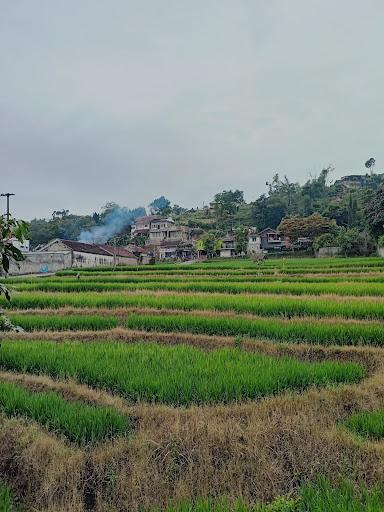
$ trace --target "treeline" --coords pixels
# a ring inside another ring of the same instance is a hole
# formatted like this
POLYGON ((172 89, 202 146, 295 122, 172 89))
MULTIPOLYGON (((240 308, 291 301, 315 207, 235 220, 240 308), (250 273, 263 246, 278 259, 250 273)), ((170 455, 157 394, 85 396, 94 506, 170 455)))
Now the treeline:
POLYGON ((300 237, 307 237, 313 239, 315 248, 324 244, 337 244, 344 247, 350 246, 346 253, 368 253, 372 251, 380 236, 384 234, 384 174, 371 174, 348 176, 329 184, 331 168, 326 168, 316 177, 309 179, 302 185, 276 173, 270 181, 266 183, 267 190, 255 200, 247 203, 244 198, 244 192, 239 190, 224 191, 216 194, 208 207, 187 209, 173 203, 163 196, 155 199, 146 209, 142 207, 129 210, 114 203, 107 203, 101 212, 83 216, 70 214, 68 210, 54 211, 51 219, 35 219, 30 222, 30 237, 32 246, 45 243, 54 238, 78 239, 83 231, 91 232, 111 219, 111 212, 119 211, 119 218, 127 219, 126 224, 120 222, 116 232, 110 232, 114 242, 123 245, 133 242, 142 245, 145 239, 131 239, 130 226, 132 217, 148 214, 158 214, 166 217, 170 216, 177 222, 188 226, 203 237, 209 235, 212 241, 231 231, 240 238, 239 232, 244 233, 245 228, 255 227, 258 231, 268 227, 277 228, 293 241, 300 237), (125 218, 121 211, 125 212, 125 218))

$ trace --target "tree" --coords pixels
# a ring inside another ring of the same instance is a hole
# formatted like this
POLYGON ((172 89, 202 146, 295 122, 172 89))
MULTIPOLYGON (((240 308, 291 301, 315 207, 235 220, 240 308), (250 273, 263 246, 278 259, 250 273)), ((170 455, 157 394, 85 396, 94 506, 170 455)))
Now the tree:
MULTIPOLYGON (((12 218, 9 219, 4 215, 0 217, 0 274, 4 273, 8 273, 11 261, 19 262, 24 259, 22 252, 13 244, 16 239, 21 244, 23 243, 27 230, 27 224, 23 221, 19 221, 12 218)), ((20 330, 20 328, 15 327, 8 318, 3 315, 0 309, 0 330, 20 330)), ((8 287, 3 284, 0 284, 0 294, 4 294, 7 300, 11 301, 11 295, 8 287)))
POLYGON ((153 202, 149 204, 149 207, 151 214, 156 215, 162 215, 166 216, 170 214, 171 212, 171 203, 168 199, 163 196, 161 196, 151 201, 153 202))
POLYGON ((217 240, 215 234, 212 232, 207 232, 202 238, 202 243, 203 249, 206 253, 208 258, 212 258, 216 254, 217 250, 217 240))
POLYGON ((337 237, 335 234, 331 233, 324 233, 324 234, 317 236, 313 241, 313 247, 314 251, 318 251, 320 248, 337 246, 337 237))
POLYGON ((235 229, 234 235, 235 241, 235 248, 238 254, 244 254, 247 252, 248 240, 248 228, 244 226, 239 226, 239 227, 235 229))
POLYGON ((355 227, 350 229, 342 229, 339 234, 337 238, 337 244, 340 248, 341 252, 344 256, 355 256, 363 254, 362 247, 362 243, 361 236, 359 232, 355 227))
POLYGON ((278 228, 281 233, 289 238, 294 243, 299 237, 307 237, 312 239, 324 233, 331 233, 336 231, 337 227, 335 221, 325 217, 317 213, 315 213, 307 217, 296 216, 292 217, 284 218, 279 225, 278 228))
POLYGON ((384 184, 373 195, 370 201, 366 203, 364 211, 370 231, 377 236, 384 234, 384 184))
POLYGON ((244 203, 244 193, 238 189, 234 191, 230 190, 228 191, 224 191, 215 195, 214 197, 215 209, 218 216, 220 218, 226 217, 235 214, 240 206, 240 205, 244 203))

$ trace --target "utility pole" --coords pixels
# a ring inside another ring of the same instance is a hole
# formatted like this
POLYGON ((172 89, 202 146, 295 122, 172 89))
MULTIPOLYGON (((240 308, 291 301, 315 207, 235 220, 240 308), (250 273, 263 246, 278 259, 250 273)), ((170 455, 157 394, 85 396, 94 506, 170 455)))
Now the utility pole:
POLYGON ((12 193, 9 193, 10 192, 6 193, 1 193, 0 196, 7 197, 7 211, 6 215, 7 217, 7 221, 9 224, 10 215, 9 200, 10 196, 14 196, 16 194, 12 193))

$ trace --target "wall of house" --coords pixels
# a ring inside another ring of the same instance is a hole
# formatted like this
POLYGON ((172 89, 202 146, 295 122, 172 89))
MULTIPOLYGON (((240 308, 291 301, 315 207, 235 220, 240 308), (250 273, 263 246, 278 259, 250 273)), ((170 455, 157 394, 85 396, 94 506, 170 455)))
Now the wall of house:
POLYGON ((44 274, 54 272, 65 269, 71 268, 72 260, 72 254, 69 250, 61 252, 31 252, 25 253, 25 259, 21 262, 19 262, 19 268, 13 261, 10 266, 10 275, 39 274, 44 274))
POLYGON ((176 248, 170 247, 166 247, 168 248, 159 248, 159 259, 173 258, 176 257, 176 248))
POLYGON ((59 240, 49 245, 49 249, 48 247, 49 252, 67 252, 71 250, 59 240))
POLYGON ((380 257, 384 257, 384 247, 379 247, 378 250, 378 254, 380 257))
POLYGON ((229 258, 233 256, 234 249, 228 249, 222 248, 220 251, 220 257, 229 258))
POLYGON ((116 264, 119 265, 137 265, 138 261, 134 256, 133 258, 131 257, 117 256, 116 259, 116 264))
POLYGON ((86 267, 90 267, 110 265, 114 265, 114 260, 113 256, 107 255, 101 255, 95 254, 76 251, 73 251, 73 256, 72 267, 77 268, 86 267))
POLYGON ((331 257, 339 255, 341 251, 340 247, 321 247, 323 248, 319 248, 317 255, 319 257, 331 257))

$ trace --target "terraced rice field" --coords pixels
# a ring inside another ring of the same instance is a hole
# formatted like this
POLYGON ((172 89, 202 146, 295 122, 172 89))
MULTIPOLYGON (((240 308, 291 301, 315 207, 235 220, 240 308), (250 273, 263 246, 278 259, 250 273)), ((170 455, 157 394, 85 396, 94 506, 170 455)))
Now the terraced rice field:
POLYGON ((162 264, 151 266, 83 269, 79 281, 72 269, 50 277, 8 278, 7 283, 13 290, 11 304, 1 298, 1 305, 13 322, 25 331, 5 335, 0 348, 0 479, 11 489, 13 502, 25 510, 79 511, 198 510, 312 511, 341 510, 383 510, 384 453, 384 347, 384 260, 378 258, 284 259, 260 261, 234 260, 184 265, 162 264))

